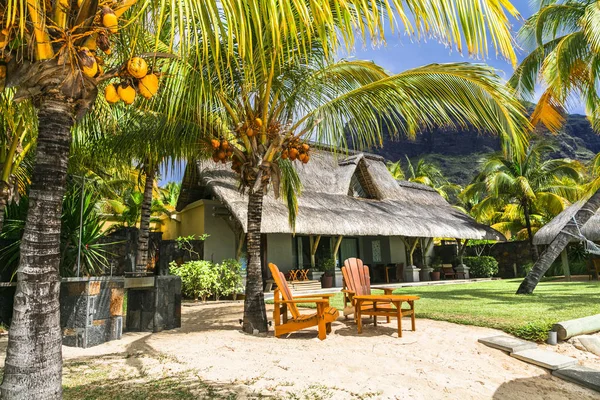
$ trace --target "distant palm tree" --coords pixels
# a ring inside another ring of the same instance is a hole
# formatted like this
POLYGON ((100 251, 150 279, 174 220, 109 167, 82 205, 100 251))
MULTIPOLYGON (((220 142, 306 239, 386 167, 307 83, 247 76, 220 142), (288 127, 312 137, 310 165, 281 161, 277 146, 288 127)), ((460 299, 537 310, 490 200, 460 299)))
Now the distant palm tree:
POLYGON ((480 221, 490 223, 492 227, 502 232, 509 237, 513 235, 529 241, 533 257, 537 259, 537 249, 533 244, 533 235, 537 229, 564 210, 573 201, 577 200, 582 194, 581 184, 585 174, 585 169, 581 163, 566 159, 550 159, 549 155, 557 150, 549 143, 537 142, 530 145, 523 157, 517 154, 509 156, 502 154, 493 154, 483 159, 482 170, 470 185, 466 187, 460 196, 466 202, 470 199, 481 199, 472 203, 471 214, 480 221))
POLYGON ((407 169, 409 173, 408 178, 402 169, 400 161, 386 163, 389 171, 396 180, 407 180, 410 182, 419 183, 430 187, 436 190, 444 199, 449 200, 451 196, 458 194, 462 190, 461 186, 450 182, 444 175, 441 169, 433 163, 423 158, 419 159, 415 167, 407 155, 406 157, 407 169))

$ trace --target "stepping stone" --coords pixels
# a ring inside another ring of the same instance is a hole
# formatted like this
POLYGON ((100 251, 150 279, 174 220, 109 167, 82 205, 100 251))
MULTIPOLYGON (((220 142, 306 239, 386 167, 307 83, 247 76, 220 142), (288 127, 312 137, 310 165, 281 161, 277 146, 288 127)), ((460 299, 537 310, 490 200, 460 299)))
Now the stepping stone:
POLYGON ((563 379, 600 392, 600 370, 593 369, 588 367, 577 365, 576 365, 552 371, 552 375, 559 377, 563 379))
POLYGON ((542 349, 533 349, 525 350, 511 354, 511 356, 516 358, 551 370, 555 370, 571 366, 577 364, 577 360, 574 358, 562 355, 551 351, 541 350, 542 349))
POLYGON ((503 335, 490 337, 478 339, 478 343, 479 342, 485 345, 511 353, 519 352, 525 350, 538 348, 535 343, 503 335))
POLYGON ((588 351, 598 356, 600 356, 600 337, 596 336, 584 335, 586 336, 581 336, 577 337, 577 338, 583 347, 588 351))

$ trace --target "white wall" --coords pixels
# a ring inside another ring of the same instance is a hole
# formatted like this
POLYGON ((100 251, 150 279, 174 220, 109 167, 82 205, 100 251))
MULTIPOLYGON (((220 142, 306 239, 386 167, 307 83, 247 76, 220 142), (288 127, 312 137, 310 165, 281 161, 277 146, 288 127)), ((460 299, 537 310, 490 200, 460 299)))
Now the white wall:
POLYGON ((220 216, 213 216, 214 206, 220 206, 219 201, 204 200, 204 232, 210 235, 205 241, 204 254, 205 259, 218 263, 225 259, 235 258, 236 254, 236 238, 228 223, 220 216))
POLYGON ((292 235, 288 234, 267 234, 267 259, 269 263, 276 264, 282 272, 291 270, 295 265, 293 257, 293 244, 292 235))

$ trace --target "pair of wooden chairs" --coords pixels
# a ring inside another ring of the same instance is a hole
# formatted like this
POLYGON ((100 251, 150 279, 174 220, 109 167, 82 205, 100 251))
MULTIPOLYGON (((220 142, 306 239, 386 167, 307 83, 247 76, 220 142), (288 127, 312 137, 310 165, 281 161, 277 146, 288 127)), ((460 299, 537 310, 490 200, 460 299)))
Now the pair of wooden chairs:
MULTIPOLYGON (((293 296, 284 275, 275 264, 270 263, 269 268, 277 286, 274 292, 274 306, 273 317, 276 337, 318 325, 318 339, 325 340, 327 333, 331 333, 331 323, 339 317, 339 311, 330 305, 329 299, 335 294, 326 294, 299 296, 293 296), (315 303, 317 307, 316 313, 306 314, 300 314, 297 305, 304 303, 315 303), (292 317, 288 318, 288 310, 292 317)), ((355 309, 356 305, 355 296, 371 295, 369 268, 364 265, 360 259, 351 258, 344 261, 345 265, 342 269, 344 280, 344 307, 343 311, 346 318, 354 314, 356 320, 355 309)), ((411 308, 407 310, 399 310, 401 316, 408 316, 412 318, 413 330, 415 325, 414 302, 410 301, 411 308)), ((377 308, 389 310, 393 309, 392 302, 384 303, 379 302, 377 308)), ((361 301, 361 309, 373 308, 373 303, 361 301)), ((383 288, 385 295, 392 295, 393 288, 383 288)), ((386 316, 387 322, 390 323, 390 317, 386 316)))

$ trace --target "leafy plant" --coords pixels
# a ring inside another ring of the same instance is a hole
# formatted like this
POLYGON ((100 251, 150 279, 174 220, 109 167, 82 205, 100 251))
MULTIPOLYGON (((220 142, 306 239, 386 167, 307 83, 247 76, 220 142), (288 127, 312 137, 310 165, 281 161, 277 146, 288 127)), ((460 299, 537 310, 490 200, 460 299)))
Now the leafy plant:
POLYGON ((494 276, 498 273, 498 263, 496 259, 490 256, 482 256, 478 257, 463 257, 463 262, 466 266, 470 268, 469 272, 472 277, 477 278, 486 278, 494 276))
POLYGON ((323 260, 317 264, 317 268, 318 270, 323 272, 327 275, 331 275, 332 274, 335 267, 335 260, 332 258, 328 258, 323 260))
POLYGON ((218 264, 215 265, 217 276, 215 291, 215 297, 217 301, 222 296, 226 296, 235 294, 241 292, 243 289, 241 272, 242 268, 241 263, 234 259, 227 259, 218 264))
POLYGON ((203 260, 191 261, 178 265, 174 262, 170 262, 170 272, 180 277, 182 281, 182 291, 185 296, 197 300, 201 298, 203 302, 206 302, 207 298, 214 294, 218 277, 217 271, 211 262, 203 260))

